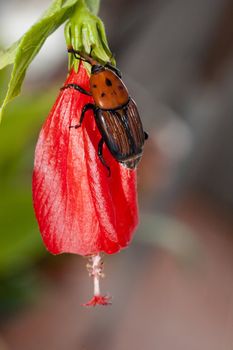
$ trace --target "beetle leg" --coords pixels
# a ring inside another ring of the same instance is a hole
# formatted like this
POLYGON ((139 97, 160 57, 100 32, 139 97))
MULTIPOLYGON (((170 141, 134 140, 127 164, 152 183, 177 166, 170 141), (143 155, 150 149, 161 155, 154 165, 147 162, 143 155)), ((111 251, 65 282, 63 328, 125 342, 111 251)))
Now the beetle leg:
POLYGON ((77 129, 77 128, 81 127, 81 125, 83 121, 85 114, 87 111, 92 109, 94 112, 95 113, 96 108, 94 104, 89 103, 87 104, 83 107, 80 119, 79 124, 77 124, 72 126, 71 124, 69 127, 69 128, 73 128, 77 129))
POLYGON ((105 139, 101 138, 98 145, 98 155, 101 162, 106 168, 108 171, 108 177, 110 177, 111 173, 110 167, 107 164, 104 158, 103 157, 103 148, 104 140, 105 139))
POLYGON ((64 90, 68 88, 73 88, 81 93, 86 94, 84 95, 92 96, 90 92, 87 91, 80 86, 76 84, 68 84, 64 86, 59 90, 64 90))
POLYGON ((149 137, 148 133, 144 131, 144 138, 146 141, 149 137))
POLYGON ((116 74, 118 74, 116 75, 120 78, 122 78, 122 76, 120 70, 114 66, 110 63, 109 62, 105 64, 105 67, 111 70, 116 74))

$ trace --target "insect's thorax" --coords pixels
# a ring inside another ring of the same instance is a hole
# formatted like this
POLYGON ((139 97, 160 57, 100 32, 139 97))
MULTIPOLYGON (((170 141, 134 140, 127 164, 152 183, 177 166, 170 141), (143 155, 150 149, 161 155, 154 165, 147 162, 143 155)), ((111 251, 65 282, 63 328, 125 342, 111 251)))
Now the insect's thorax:
POLYGON ((129 98, 128 92, 126 87, 122 81, 115 73, 108 69, 105 69, 104 71, 96 73, 91 75, 90 80, 90 87, 92 95, 96 105, 100 108, 107 110, 119 108, 124 105, 128 102, 129 98))

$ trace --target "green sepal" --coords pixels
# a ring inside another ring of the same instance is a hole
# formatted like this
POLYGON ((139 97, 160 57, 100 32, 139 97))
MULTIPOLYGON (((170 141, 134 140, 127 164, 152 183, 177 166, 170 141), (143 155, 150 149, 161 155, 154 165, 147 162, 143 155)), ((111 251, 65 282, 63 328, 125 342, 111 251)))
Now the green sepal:
POLYGON ((90 11, 95 15, 97 15, 99 11, 100 1, 101 0, 85 0, 86 3, 90 11))
POLYGON ((37 55, 48 36, 54 32, 58 27, 68 19, 74 7, 79 0, 54 0, 51 5, 40 20, 39 20, 23 35, 21 39, 12 45, 9 49, 4 52, 0 52, 0 70, 9 64, 13 64, 13 68, 10 79, 6 95, 0 109, 0 121, 4 109, 8 102, 18 95, 19 95, 24 78, 27 70, 34 57, 37 55))
MULTIPOLYGON (((108 45, 106 36, 105 31, 104 25, 100 18, 91 13, 88 7, 88 3, 95 3, 92 1, 85 0, 80 0, 77 4, 70 19, 67 23, 65 27, 65 35, 67 47, 72 47, 74 50, 83 52, 89 54, 101 63, 105 63, 110 62, 115 65, 115 61, 111 52, 108 45)), ((76 71, 78 70, 79 60, 78 61, 71 52, 69 55, 69 70, 72 66, 76 71)), ((89 69, 90 67, 88 64, 87 66, 89 69)))

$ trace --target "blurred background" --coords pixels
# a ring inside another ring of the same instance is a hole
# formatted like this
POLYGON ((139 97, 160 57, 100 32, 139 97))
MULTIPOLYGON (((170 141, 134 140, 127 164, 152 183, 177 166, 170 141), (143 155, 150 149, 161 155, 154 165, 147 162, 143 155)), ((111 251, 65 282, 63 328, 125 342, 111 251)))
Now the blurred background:
MULTIPOLYGON (((66 51, 62 27, 47 40, 41 52, 30 67, 21 96, 8 106, 0 131, 0 346, 0 350, 121 350, 126 349, 145 350, 232 350, 233 344, 233 120, 233 2, 229 0, 133 0, 102 0, 100 14, 106 26, 109 42, 130 93, 137 102, 145 129, 150 135, 138 172, 138 184, 141 222, 131 246, 117 255, 105 257, 105 278, 102 289, 113 296, 113 305, 106 308, 86 309, 79 305, 91 298, 92 284, 85 269, 86 259, 70 255, 50 256, 42 244, 33 212, 31 194, 31 179, 34 149, 40 128, 54 102, 67 73, 66 51)), ((21 36, 49 5, 49 0, 0 1, 0 47, 6 48, 21 36)), ((0 97, 6 87, 6 79, 10 71, 6 69, 0 73, 0 97)))

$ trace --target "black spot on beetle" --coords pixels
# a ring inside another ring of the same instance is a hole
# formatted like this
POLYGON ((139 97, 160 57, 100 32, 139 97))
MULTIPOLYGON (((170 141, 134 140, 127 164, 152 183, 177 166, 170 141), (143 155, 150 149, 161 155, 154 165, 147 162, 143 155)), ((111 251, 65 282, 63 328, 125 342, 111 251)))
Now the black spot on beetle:
POLYGON ((104 97, 106 95, 103 91, 101 94, 101 97, 104 97))
POLYGON ((106 78, 105 81, 106 85, 108 86, 112 86, 112 83, 110 79, 106 78))
POLYGON ((95 84, 94 83, 93 88, 97 88, 97 85, 95 84))
POLYGON ((119 90, 123 90, 123 86, 119 85, 118 88, 119 90))

